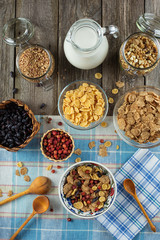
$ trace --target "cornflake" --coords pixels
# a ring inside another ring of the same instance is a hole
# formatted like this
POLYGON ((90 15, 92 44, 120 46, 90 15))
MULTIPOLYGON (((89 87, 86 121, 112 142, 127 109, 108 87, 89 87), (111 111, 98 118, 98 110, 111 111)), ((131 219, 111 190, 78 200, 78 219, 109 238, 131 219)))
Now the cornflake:
POLYGON ((117 145, 116 148, 117 151, 119 149, 119 145, 117 145))
POLYGON ((95 76, 96 79, 101 79, 102 78, 102 74, 100 73, 96 73, 95 76))
POLYGON ((99 155, 103 157, 107 156, 108 154, 107 155, 107 150, 105 146, 102 144, 100 145, 99 146, 99 155))
POLYGON ((79 155, 81 155, 81 150, 79 148, 75 150, 74 153, 74 154, 79 155))
POLYGON ((103 122, 100 124, 102 128, 103 126, 104 128, 108 126, 107 122, 103 122))
POLYGON ((110 97, 109 97, 108 101, 110 104, 114 103, 114 99, 110 97))
POLYGON ((111 146, 111 142, 110 141, 106 141, 104 144, 105 147, 110 147, 111 146))
POLYGON ((53 165, 48 165, 46 169, 46 170, 50 171, 53 167, 53 165))
POLYGON ((86 83, 83 83, 83 84, 79 86, 79 88, 73 90, 67 91, 65 96, 63 100, 63 110, 65 118, 71 122, 75 125, 83 127, 88 127, 92 122, 97 121, 102 117, 105 109, 105 102, 103 98, 102 94, 94 85, 90 85, 86 83))
POLYGON ((13 193, 12 190, 9 190, 8 195, 9 197, 12 196, 13 193))
POLYGON ((118 88, 120 88, 124 87, 124 82, 118 81, 115 83, 118 88))
POLYGON ((73 204, 73 206, 77 209, 82 209, 83 207, 83 203, 79 201, 73 204))
POLYGON ((133 91, 128 93, 127 93, 124 98, 124 102, 123 103, 118 110, 117 121, 120 129, 124 131, 126 136, 135 141, 141 144, 143 143, 152 142, 156 142, 160 136, 160 96, 152 92, 143 91, 139 92, 133 91))
POLYGON ((30 181, 30 177, 27 175, 25 175, 24 178, 25 181, 28 182, 30 181))
POLYGON ((119 93, 118 92, 118 89, 114 88, 116 89, 112 89, 112 93, 115 94, 119 93))
POLYGON ((81 158, 79 157, 75 159, 75 161, 76 163, 81 162, 81 158))
POLYGON ((23 165, 23 163, 22 162, 18 162, 17 165, 17 167, 21 168, 23 165))
POLYGON ((25 167, 22 167, 20 170, 21 175, 25 175, 28 171, 29 170, 25 167))
POLYGON ((88 145, 91 150, 94 146, 95 148, 95 141, 93 141, 88 144, 88 145))
POLYGON ((20 176, 20 173, 18 169, 16 169, 15 174, 18 176, 20 176))

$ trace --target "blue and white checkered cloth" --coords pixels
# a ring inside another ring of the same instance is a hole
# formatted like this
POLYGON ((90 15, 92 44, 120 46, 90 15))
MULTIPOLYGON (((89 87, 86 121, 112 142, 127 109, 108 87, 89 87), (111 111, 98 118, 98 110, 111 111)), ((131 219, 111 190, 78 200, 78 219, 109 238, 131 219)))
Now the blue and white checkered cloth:
POLYGON ((136 191, 137 195, 148 215, 152 220, 160 210, 160 160, 148 150, 141 150, 136 151, 136 152, 123 166, 115 175, 115 178, 117 182, 117 189, 118 187, 117 197, 114 204, 107 213, 97 218, 106 229, 110 231, 118 240, 129 240, 133 239, 138 232, 147 224, 147 221, 134 198, 125 191, 123 186, 123 182, 127 177, 133 180, 136 186, 136 191))
MULTIPOLYGON (((49 129, 59 127, 57 122, 61 121, 60 116, 48 116, 53 119, 49 125, 44 118, 42 120, 41 116, 37 116, 37 120, 41 123, 41 128, 39 132, 29 144, 23 149, 15 153, 0 149, 0 187, 3 197, 0 198, 0 201, 8 197, 7 195, 9 190, 12 190, 14 194, 24 191, 29 187, 30 183, 24 181, 23 176, 16 176, 14 171, 18 168, 16 164, 21 160, 28 169, 28 174, 31 178, 31 182, 38 176, 46 176, 50 178, 53 184, 50 193, 47 195, 50 201, 50 208, 54 208, 54 212, 48 211, 43 214, 35 216, 23 229, 18 235, 16 239, 21 240, 52 240, 56 239, 61 240, 97 240, 99 239, 112 240, 116 238, 108 231, 97 220, 85 219, 76 218, 65 210, 59 200, 58 193, 58 186, 59 180, 65 170, 74 163, 77 155, 73 154, 67 161, 56 163, 49 160, 43 156, 40 150, 40 137, 49 129), (53 168, 57 171, 53 174, 45 169, 49 164, 53 164, 53 168), (66 221, 69 216, 73 220, 70 222, 66 221), (57 169, 57 165, 61 165, 62 169, 57 169)), ((63 123, 61 127, 73 136, 76 148, 80 148, 82 151, 81 157, 82 161, 87 160, 96 161, 103 164, 110 169, 117 179, 116 172, 127 162, 137 149, 128 145, 123 141, 119 137, 115 132, 112 117, 107 117, 106 120, 109 127, 103 128, 100 126, 87 131, 79 131, 69 127, 63 123), (99 151, 100 139, 107 141, 111 141, 112 145, 107 150, 109 156, 103 157, 99 156, 98 151, 99 151), (88 146, 90 141, 95 141, 95 147, 91 151, 88 146), (117 145, 119 145, 119 150, 115 149, 117 145)), ((37 195, 31 194, 22 197, 0 207, 0 240, 8 240, 19 227, 23 224, 26 219, 32 212, 32 203, 37 195)), ((154 210, 150 209, 152 201, 149 199, 146 200, 146 205, 143 203, 143 195, 140 199, 150 217, 154 216, 149 212, 153 212, 156 216, 153 220, 157 230, 156 234, 152 232, 148 224, 140 231, 141 228, 137 230, 138 233, 134 239, 135 240, 160 240, 160 213, 156 215, 158 206, 153 205, 154 210)), ((133 172, 128 172, 131 174, 137 174, 137 177, 140 178, 140 183, 139 187, 144 187, 144 183, 142 175, 150 162, 153 169, 149 172, 154 173, 154 179, 157 183, 156 177, 160 168, 155 163, 155 156, 151 162, 149 153, 149 160, 146 167, 140 170, 139 166, 133 168, 133 172), (136 172, 138 167, 138 174, 136 172)), ((150 150, 160 159, 160 146, 150 150)), ((146 191, 150 191, 155 196, 159 190, 153 186, 146 191)), ((130 196, 130 202, 126 201, 128 205, 135 200, 130 196)), ((106 220, 102 217, 102 221, 107 224, 108 220, 106 220)), ((148 179, 152 177, 153 175, 145 175, 148 179)), ((129 225, 127 231, 133 231, 129 225)), ((125 225, 125 214, 123 211, 124 223, 125 225)), ((139 220, 142 226, 143 228, 143 223, 140 218, 139 220)), ((123 171, 119 177, 123 178, 123 171)), ((116 227, 112 225, 113 231, 116 227)), ((158 200, 158 196, 155 201, 155 204, 158 200)), ((137 193, 139 193, 139 189, 137 187, 137 193)), ((117 206, 117 211, 119 211, 119 206, 117 206)), ((121 239, 125 239, 125 235, 121 238, 121 239)), ((120 198, 117 194, 117 200, 120 198)), ((142 164, 140 160, 138 163, 142 164)), ((127 196, 127 193, 123 193, 127 196)), ((111 226, 109 222, 108 226, 111 226)))

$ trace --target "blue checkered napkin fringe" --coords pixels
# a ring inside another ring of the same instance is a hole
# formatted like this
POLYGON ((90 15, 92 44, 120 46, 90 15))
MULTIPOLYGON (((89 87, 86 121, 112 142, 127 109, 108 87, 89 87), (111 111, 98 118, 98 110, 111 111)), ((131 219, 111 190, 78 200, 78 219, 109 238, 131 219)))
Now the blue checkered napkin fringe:
POLYGON ((136 191, 137 195, 148 215, 152 220, 160 210, 160 160, 148 150, 139 149, 123 166, 115 175, 115 178, 117 182, 117 186, 118 190, 116 199, 114 204, 107 213, 97 218, 100 223, 108 230, 109 230, 116 239, 123 240, 129 240, 133 239, 136 235, 147 223, 147 221, 133 197, 126 192, 123 187, 123 182, 127 177, 133 180, 136 186, 136 191))

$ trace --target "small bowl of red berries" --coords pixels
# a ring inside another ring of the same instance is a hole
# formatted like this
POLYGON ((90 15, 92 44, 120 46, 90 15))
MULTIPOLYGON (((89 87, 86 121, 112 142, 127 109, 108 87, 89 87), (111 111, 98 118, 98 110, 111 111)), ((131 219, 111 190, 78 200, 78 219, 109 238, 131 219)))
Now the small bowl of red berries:
POLYGON ((57 162, 59 162, 67 160, 69 158, 70 158, 74 151, 74 141, 71 135, 67 132, 61 129, 51 129, 45 133, 41 139, 41 150, 43 155, 50 160, 57 162))

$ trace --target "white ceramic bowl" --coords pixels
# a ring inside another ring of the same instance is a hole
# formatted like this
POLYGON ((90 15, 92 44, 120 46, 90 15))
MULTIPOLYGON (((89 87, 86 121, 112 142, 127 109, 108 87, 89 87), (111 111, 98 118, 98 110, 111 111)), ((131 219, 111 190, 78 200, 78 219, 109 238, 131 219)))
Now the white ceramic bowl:
POLYGON ((84 161, 74 164, 68 168, 67 169, 62 176, 59 183, 59 189, 58 187, 59 197, 62 204, 66 209, 67 211, 76 216, 82 218, 89 219, 97 217, 103 214, 108 211, 108 210, 113 204, 115 200, 117 193, 117 187, 115 179, 113 175, 108 168, 107 168, 103 165, 97 162, 89 161, 84 161), (73 207, 73 206, 69 199, 66 199, 63 192, 63 187, 66 182, 66 179, 71 170, 75 169, 76 167, 83 165, 95 165, 99 167, 104 172, 110 177, 111 188, 115 189, 111 191, 114 192, 112 196, 110 194, 108 197, 106 202, 105 203, 103 208, 96 212, 92 214, 90 213, 92 212, 83 212, 73 207))

